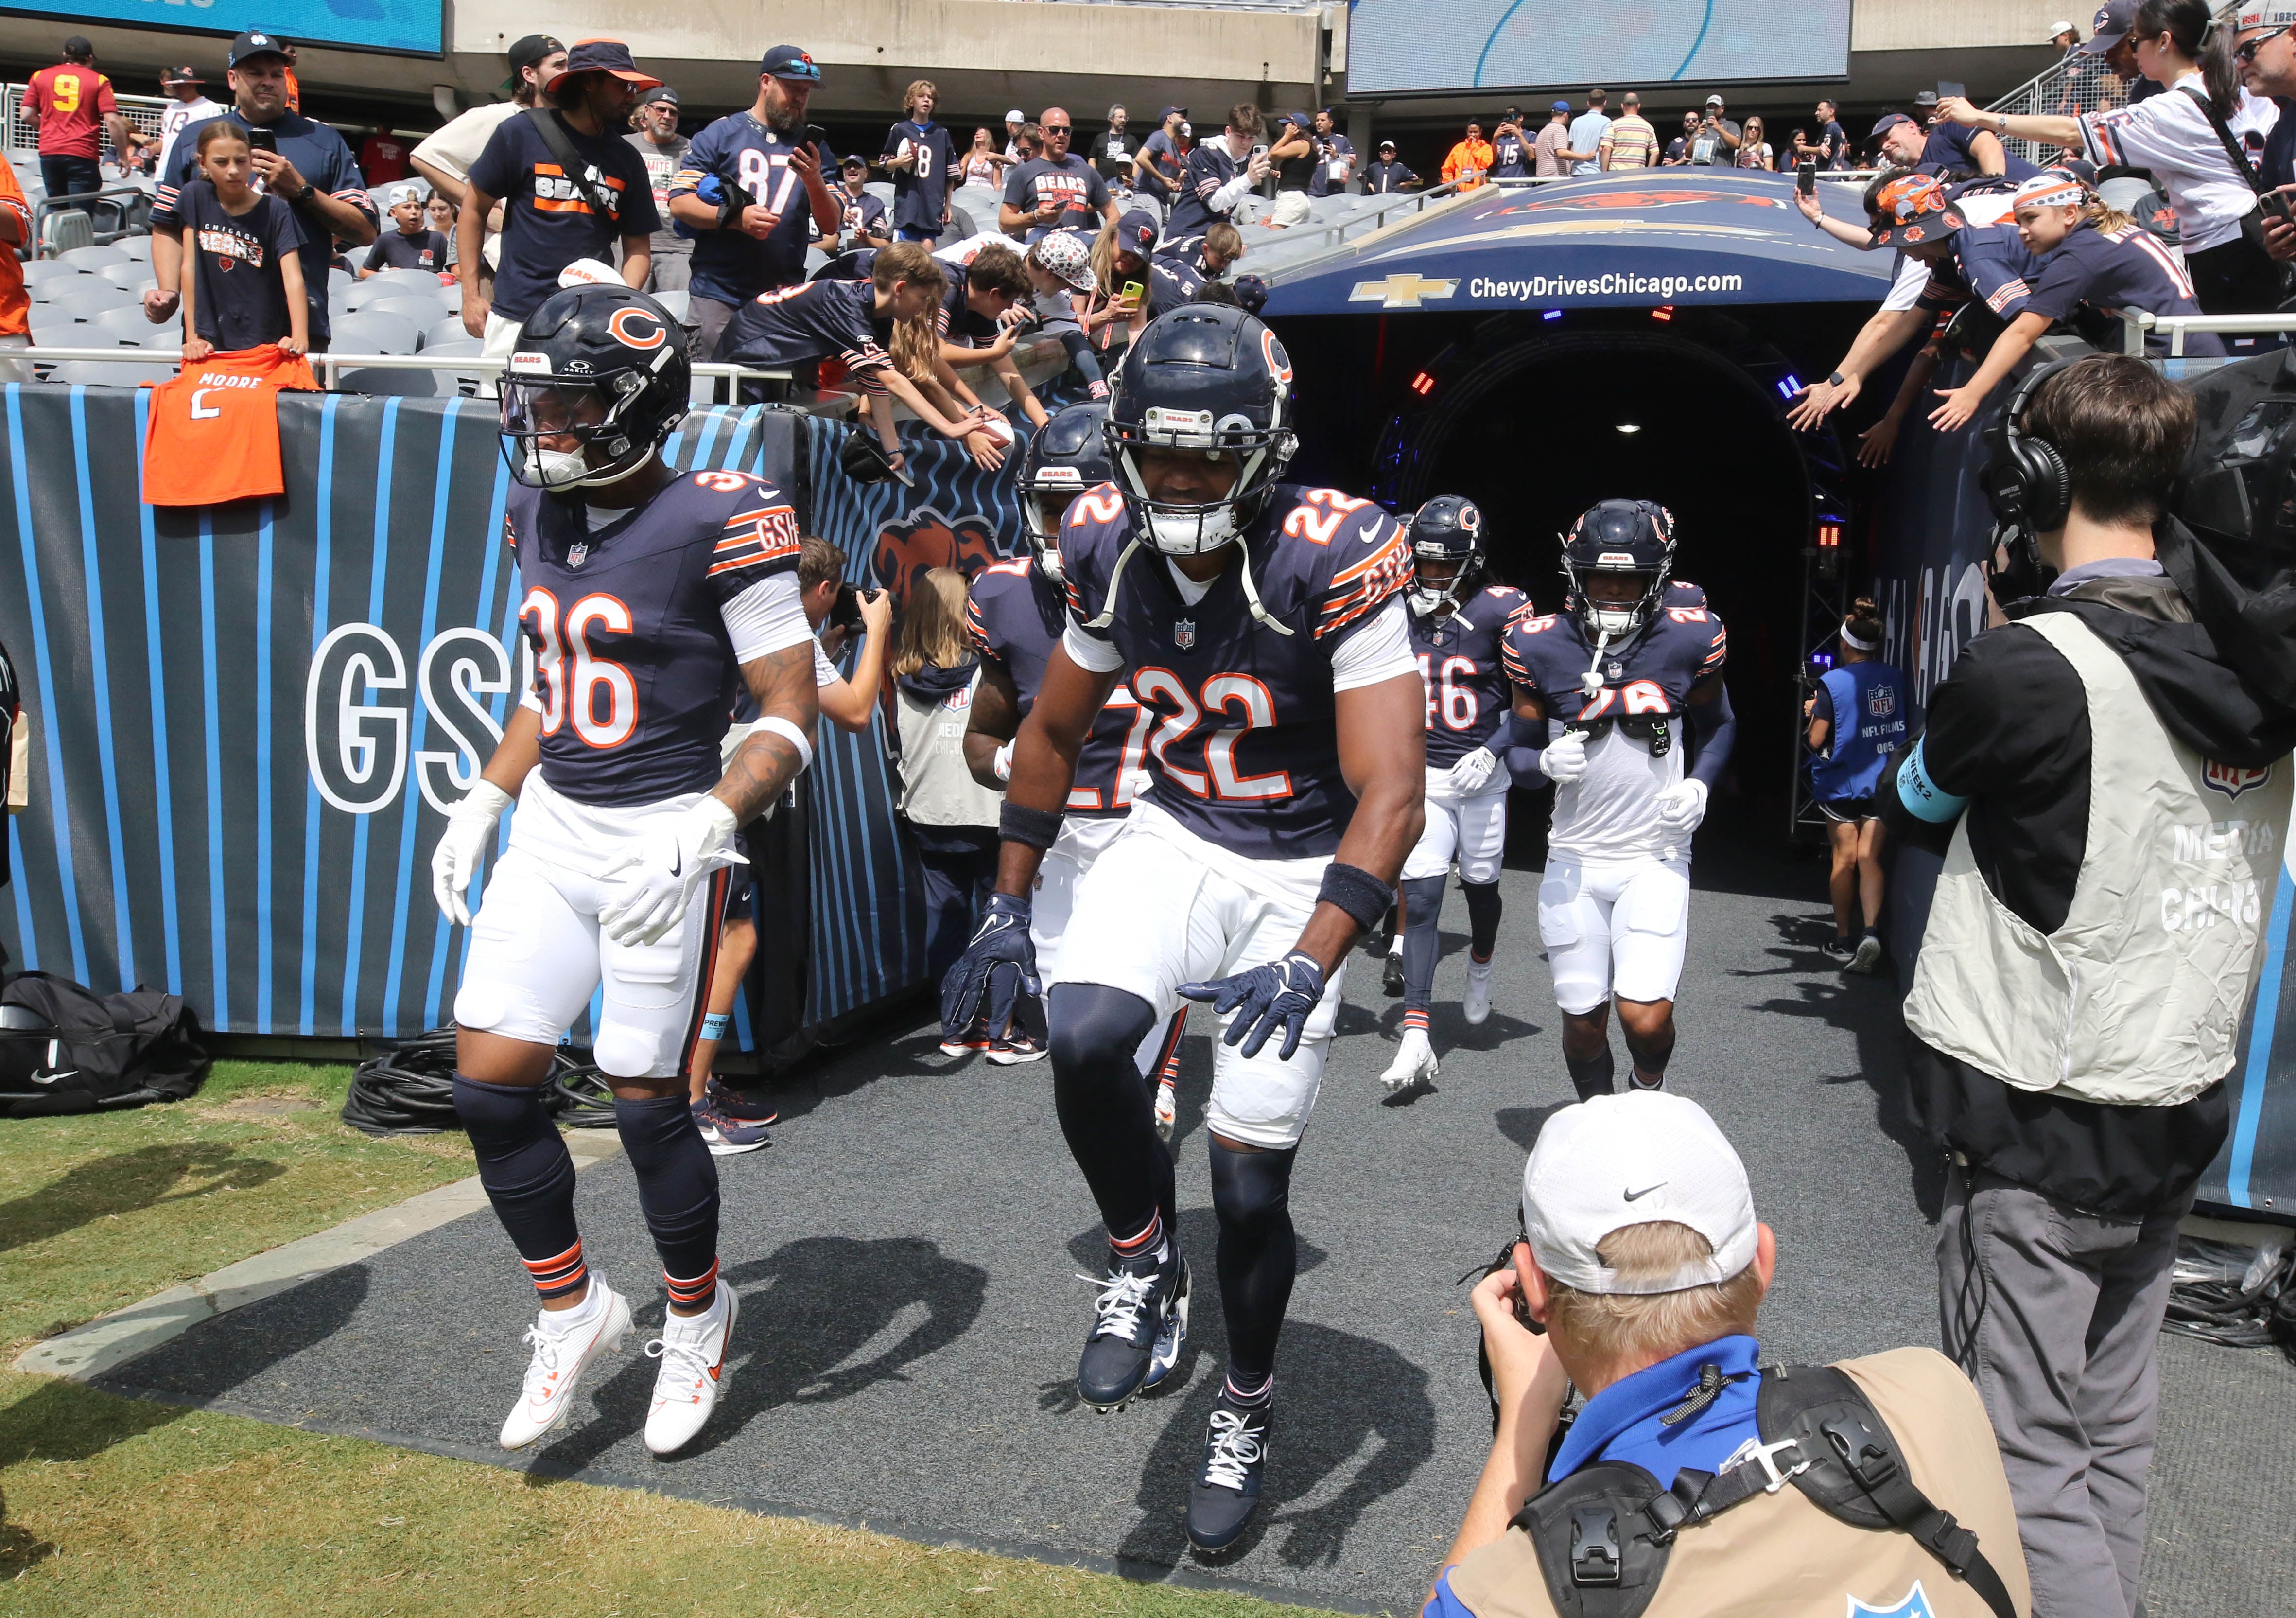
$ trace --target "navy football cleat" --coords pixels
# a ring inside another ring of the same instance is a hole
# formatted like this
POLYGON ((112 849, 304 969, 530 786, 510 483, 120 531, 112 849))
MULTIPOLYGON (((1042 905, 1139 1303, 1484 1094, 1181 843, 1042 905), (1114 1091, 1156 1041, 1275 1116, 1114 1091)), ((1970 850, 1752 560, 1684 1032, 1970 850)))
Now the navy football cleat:
POLYGON ((1176 1365, 1185 1341, 1189 1289, 1188 1269, 1167 1239, 1162 1262, 1150 1256, 1112 1263, 1104 1278, 1078 1277, 1099 1287, 1095 1323, 1078 1361, 1078 1391, 1082 1401, 1103 1412, 1119 1409, 1132 1398, 1162 1382, 1176 1365))
POLYGON ((1199 1553, 1218 1554, 1234 1547, 1259 1503, 1272 1421, 1272 1404, 1245 1409, 1232 1403, 1225 1385, 1210 1416, 1202 1466, 1190 1487, 1185 1524, 1189 1540, 1199 1553))

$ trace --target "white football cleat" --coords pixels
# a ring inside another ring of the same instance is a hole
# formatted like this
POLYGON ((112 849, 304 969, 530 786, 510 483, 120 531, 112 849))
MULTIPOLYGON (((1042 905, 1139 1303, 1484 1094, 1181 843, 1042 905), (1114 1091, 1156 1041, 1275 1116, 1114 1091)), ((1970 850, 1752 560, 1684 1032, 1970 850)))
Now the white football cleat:
POLYGON ((1413 1026, 1403 1031, 1400 1047, 1394 1061, 1381 1076, 1381 1080, 1389 1095, 1400 1094, 1423 1081, 1431 1081, 1438 1073, 1438 1063, 1425 1030, 1413 1026))
POLYGON ((585 1304, 571 1311, 544 1311, 523 1340, 534 1347, 520 1400, 503 1424, 498 1441, 504 1450, 520 1450, 563 1423, 584 1371, 594 1359, 617 1348, 632 1324, 627 1301, 607 1286, 603 1276, 592 1269, 585 1304), (576 1325, 559 1326, 570 1314, 577 1318, 576 1325))
POLYGON ((1464 1021, 1471 1026, 1479 1026, 1488 1019, 1492 1006, 1491 962, 1474 963, 1471 958, 1467 969, 1467 980, 1463 1008, 1464 1021))
POLYGON ((698 1316, 667 1315, 662 1336, 645 1344, 645 1354, 660 1361, 652 1403, 643 1434, 647 1450, 657 1457, 671 1454, 691 1441, 706 1423, 722 1392, 726 1376, 726 1360, 732 1330, 738 1318, 738 1300, 730 1286, 720 1280, 711 1308, 698 1316))

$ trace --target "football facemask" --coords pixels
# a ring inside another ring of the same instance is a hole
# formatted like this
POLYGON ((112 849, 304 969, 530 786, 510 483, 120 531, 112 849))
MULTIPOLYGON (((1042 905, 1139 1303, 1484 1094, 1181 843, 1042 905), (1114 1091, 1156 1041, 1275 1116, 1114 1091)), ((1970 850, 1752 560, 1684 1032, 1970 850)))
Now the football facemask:
POLYGON ((638 439, 623 422, 632 402, 644 392, 645 378, 626 370, 600 382, 506 376, 501 389, 500 432, 512 476, 522 483, 553 491, 615 482, 641 467, 652 455, 659 438, 638 439))

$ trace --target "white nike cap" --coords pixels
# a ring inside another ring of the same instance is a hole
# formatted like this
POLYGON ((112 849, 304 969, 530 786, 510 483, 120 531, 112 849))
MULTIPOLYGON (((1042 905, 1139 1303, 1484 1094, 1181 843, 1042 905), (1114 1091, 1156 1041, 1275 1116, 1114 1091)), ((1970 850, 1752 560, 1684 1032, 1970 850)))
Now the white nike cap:
POLYGON ((1745 1168, 1706 1111, 1685 1096, 1638 1089, 1567 1106, 1546 1121, 1524 1170, 1522 1206, 1528 1242, 1539 1268, 1551 1278, 1581 1292, 1612 1294, 1657 1294, 1726 1281, 1742 1271, 1757 1253, 1757 1220, 1745 1168), (1666 1277, 1628 1282, 1604 1265, 1597 1251, 1600 1243, 1624 1227, 1659 1221, 1680 1222, 1707 1237, 1713 1255, 1666 1277))

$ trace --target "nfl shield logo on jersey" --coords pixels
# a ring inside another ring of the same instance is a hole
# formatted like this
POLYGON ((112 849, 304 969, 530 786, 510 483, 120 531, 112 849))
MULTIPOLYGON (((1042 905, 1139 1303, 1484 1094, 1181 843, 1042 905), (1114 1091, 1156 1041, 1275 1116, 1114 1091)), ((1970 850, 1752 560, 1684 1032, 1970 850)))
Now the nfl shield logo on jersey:
POLYGON ((2232 766, 2209 760, 2204 767, 2204 781, 2207 787, 2234 800, 2248 790, 2264 785, 2269 781, 2270 767, 2251 768, 2232 766))
POLYGON ((1927 1599, 1921 1583, 1917 1579, 1909 1591, 1898 1602, 1886 1607, 1870 1606, 1853 1597, 1849 1597, 1846 1618, 1935 1618, 1934 1610, 1927 1599))
POLYGON ((1196 626, 1193 620, 1175 620, 1173 629, 1173 640, 1178 649, 1184 651, 1192 650, 1196 643, 1196 626))
POLYGON ((1866 704, 1869 716, 1877 719, 1885 719, 1893 716, 1897 708, 1896 692, 1892 686, 1876 685, 1869 688, 1866 696, 1866 704))
POLYGON ((570 547, 567 556, 567 566, 571 570, 579 570, 586 562, 591 547, 586 539, 576 543, 570 547))

